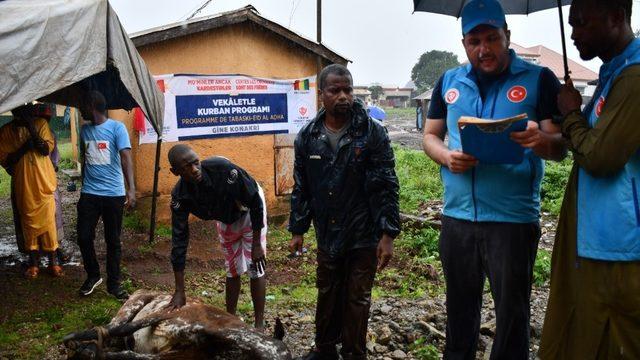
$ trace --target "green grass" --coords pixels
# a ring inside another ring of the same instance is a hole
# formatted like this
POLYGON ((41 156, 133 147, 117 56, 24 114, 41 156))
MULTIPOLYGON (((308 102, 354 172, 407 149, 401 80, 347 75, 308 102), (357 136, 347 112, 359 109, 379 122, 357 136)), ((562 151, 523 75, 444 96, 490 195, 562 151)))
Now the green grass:
POLYGON ((439 279, 442 272, 442 268, 439 257, 439 231, 430 228, 422 229, 405 229, 394 242, 394 256, 401 265, 397 268, 389 268, 378 274, 379 289, 374 288, 374 297, 389 295, 412 298, 419 298, 427 295, 436 296, 444 292, 444 287, 429 276, 434 275, 439 279))
POLYGON ((395 145, 393 147, 396 159, 396 173, 398 177, 400 185, 400 211, 408 213, 416 213, 423 202, 430 200, 441 199, 443 193, 442 184, 440 178, 439 166, 425 155, 422 151, 404 149, 395 145))
POLYGON ((534 280, 534 285, 538 287, 545 285, 550 279, 551 267, 551 253, 548 251, 543 249, 539 249, 536 258, 534 266, 534 272, 533 276, 534 280))
MULTIPOLYGON (((150 223, 148 218, 144 217, 137 211, 129 211, 124 213, 123 220, 123 227, 131 230, 137 233, 146 233, 149 229, 149 225, 150 223)), ((156 223, 155 234, 162 237, 170 238, 172 234, 172 230, 170 225, 160 223, 156 223)))
POLYGON ((385 107, 384 110, 386 114, 386 119, 415 119, 416 113, 415 107, 401 108, 393 108, 385 107))
POLYGON ((45 352, 61 342, 63 337, 72 332, 83 330, 92 327, 107 324, 115 314, 122 304, 118 300, 99 292, 89 299, 65 302, 64 306, 50 307, 45 310, 33 314, 24 312, 11 317, 7 322, 0 323, 0 352, 8 358, 35 359, 41 359, 45 352))
POLYGON ((440 352, 436 346, 427 342, 427 338, 423 337, 414 341, 414 343, 410 345, 411 354, 415 357, 420 360, 436 360, 440 359, 440 352))
POLYGON ((148 229, 149 225, 149 220, 143 219, 141 215, 135 211, 131 212, 126 212, 123 218, 123 226, 124 228, 132 230, 137 233, 144 233, 148 229))
POLYGON ((70 142, 66 142, 64 143, 58 143, 58 148, 60 155, 60 160, 58 164, 60 169, 75 169, 76 165, 72 158, 73 156, 73 144, 70 142))
POLYGON ((572 159, 570 155, 561 162, 547 161, 545 164, 545 175, 542 182, 541 195, 542 204, 541 205, 542 211, 551 213, 553 215, 559 215, 560 210, 568 178, 569 177, 572 165, 572 159))
POLYGON ((172 229, 170 225, 168 225, 160 223, 156 223, 155 234, 158 236, 169 238, 172 236, 172 229))
POLYGON ((439 231, 431 228, 424 228, 422 229, 406 229, 399 238, 395 242, 396 246, 419 258, 422 261, 428 262, 434 259, 439 259, 439 231))
POLYGON ((3 197, 8 197, 10 196, 11 188, 11 178, 9 174, 3 169, 5 168, 0 168, 0 196, 3 197))

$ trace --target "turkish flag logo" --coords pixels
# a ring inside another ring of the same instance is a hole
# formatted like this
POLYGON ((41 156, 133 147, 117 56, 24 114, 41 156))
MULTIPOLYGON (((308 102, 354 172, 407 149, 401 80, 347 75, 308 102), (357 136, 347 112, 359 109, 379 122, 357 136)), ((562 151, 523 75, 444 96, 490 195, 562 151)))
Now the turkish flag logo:
POLYGON ((299 108, 299 112, 301 116, 305 116, 307 112, 308 111, 306 107, 303 106, 299 108))
POLYGON ((97 145, 98 149, 101 150, 106 150, 107 148, 107 143, 105 142, 98 142, 97 145))
POLYGON ((455 88, 452 88, 447 91, 445 95, 445 100, 448 104, 452 104, 454 103, 458 100, 459 96, 459 90, 455 88))
POLYGON ((595 108, 595 114, 598 118, 599 117, 602 111, 602 109, 605 103, 605 98, 601 96, 598 100, 598 102, 595 108))
POLYGON ((527 91, 525 87, 518 85, 512 87, 508 90, 507 95, 508 100, 514 103, 518 103, 523 101, 526 97, 527 95, 527 91))

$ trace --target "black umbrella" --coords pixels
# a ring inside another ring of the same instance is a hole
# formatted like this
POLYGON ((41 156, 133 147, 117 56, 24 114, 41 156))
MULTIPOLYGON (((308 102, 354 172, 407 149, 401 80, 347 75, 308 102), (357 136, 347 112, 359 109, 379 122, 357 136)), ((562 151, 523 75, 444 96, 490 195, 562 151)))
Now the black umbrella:
MULTIPOLYGON (((562 9, 562 5, 571 5, 571 0, 498 0, 502 6, 505 14, 527 14, 551 8, 557 7, 559 14, 565 77, 564 75, 565 82, 569 77, 569 73, 566 50, 562 9)), ((459 19, 462 9, 470 0, 414 0, 414 11, 421 11, 454 16, 459 19)))

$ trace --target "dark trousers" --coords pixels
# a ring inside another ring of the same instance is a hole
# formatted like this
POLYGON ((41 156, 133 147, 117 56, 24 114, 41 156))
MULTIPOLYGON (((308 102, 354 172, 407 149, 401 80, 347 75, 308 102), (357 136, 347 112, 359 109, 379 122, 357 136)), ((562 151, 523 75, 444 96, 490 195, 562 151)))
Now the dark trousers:
POLYGON ((104 225, 104 235, 106 244, 107 254, 106 268, 107 270, 107 288, 110 290, 117 288, 120 284, 120 269, 121 247, 120 237, 125 197, 121 196, 115 197, 94 195, 90 194, 82 193, 77 206, 78 213, 77 224, 78 243, 82 255, 84 267, 88 277, 93 278, 100 277, 100 270, 94 247, 95 231, 99 218, 102 218, 104 225))
POLYGON ((488 277, 495 305, 496 317, 496 332, 490 359, 528 360, 529 339, 530 296, 533 270, 540 233, 539 223, 527 223, 523 224, 487 222, 476 223, 443 216, 440 239, 440 254, 446 281, 447 319, 446 344, 444 358, 452 360, 465 359, 474 359, 478 342, 482 299, 485 277, 488 277))
POLYGON ((369 312, 371 301, 371 293, 377 265, 376 247, 349 250, 346 255, 334 259, 319 249, 317 257, 317 277, 318 299, 316 313, 316 336, 315 341, 317 349, 323 353, 335 353, 337 343, 342 343, 342 354, 344 359, 366 359, 366 338, 369 312))

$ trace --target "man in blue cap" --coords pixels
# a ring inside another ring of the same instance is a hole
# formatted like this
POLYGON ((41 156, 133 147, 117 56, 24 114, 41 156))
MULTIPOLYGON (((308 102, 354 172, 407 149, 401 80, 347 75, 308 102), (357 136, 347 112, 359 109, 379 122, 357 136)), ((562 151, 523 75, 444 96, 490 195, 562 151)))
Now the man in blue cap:
POLYGON ((496 312, 496 333, 490 359, 527 359, 529 347, 529 308, 532 274, 540 233, 539 217, 540 203, 540 186, 544 168, 542 159, 560 160, 566 155, 566 149, 557 125, 551 121, 558 114, 556 98, 560 83, 550 70, 525 61, 509 49, 509 32, 502 7, 496 0, 473 0, 462 9, 462 41, 469 63, 445 72, 434 89, 424 132, 423 147, 427 155, 441 165, 441 173, 444 186, 444 203, 440 244, 440 254, 447 285, 447 322, 445 359, 474 359, 479 335, 480 314, 485 277, 489 279, 496 312), (514 116, 525 112, 529 119, 526 130, 512 133, 510 138, 524 148, 524 160, 518 164, 486 164, 463 152, 457 123, 461 116, 496 119, 514 116), (448 134, 448 143, 443 141, 448 134))

